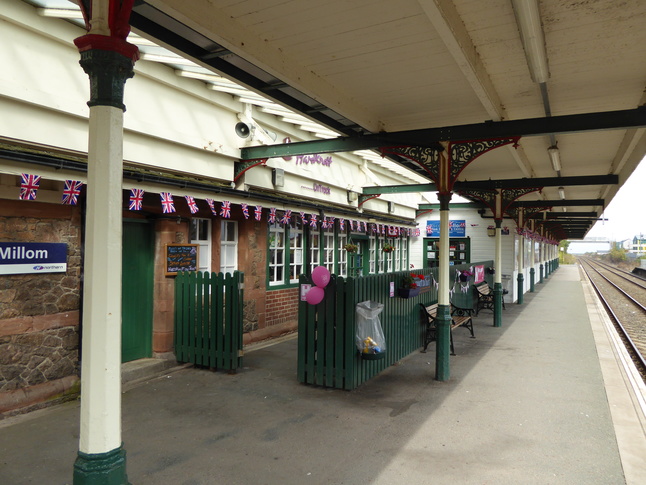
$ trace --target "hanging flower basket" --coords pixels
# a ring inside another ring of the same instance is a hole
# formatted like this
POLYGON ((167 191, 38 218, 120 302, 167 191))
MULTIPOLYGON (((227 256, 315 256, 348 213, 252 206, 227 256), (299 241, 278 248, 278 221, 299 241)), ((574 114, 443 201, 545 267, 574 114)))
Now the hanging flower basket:
POLYGON ((395 246, 389 243, 385 243, 382 248, 383 252, 388 253, 392 252, 395 250, 395 246))
POLYGON ((348 252, 353 253, 357 252, 358 248, 359 247, 355 244, 349 243, 347 244, 345 244, 344 249, 348 252))

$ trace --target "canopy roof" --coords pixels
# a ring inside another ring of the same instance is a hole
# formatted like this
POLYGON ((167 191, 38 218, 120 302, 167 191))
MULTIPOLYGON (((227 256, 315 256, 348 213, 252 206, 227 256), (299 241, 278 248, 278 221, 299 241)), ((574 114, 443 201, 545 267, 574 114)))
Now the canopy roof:
MULTIPOLYGON (((634 112, 630 127, 621 116, 611 129, 600 129, 605 116, 592 116, 592 125, 575 120, 567 129, 547 133, 540 129, 542 118, 630 110, 646 105, 646 3, 642 0, 594 0, 583 2, 554 0, 363 0, 144 0, 135 2, 131 22, 135 31, 212 71, 216 71, 347 136, 473 125, 475 130, 462 132, 463 139, 481 138, 483 123, 532 119, 535 133, 524 134, 516 148, 509 144, 483 154, 460 173, 459 182, 533 178, 555 179, 541 191, 522 196, 521 200, 603 200, 606 206, 646 153, 646 111, 634 112), (618 183, 567 185, 568 177, 604 176, 616 174, 618 183), (551 159, 548 148, 557 146, 560 166, 551 159)), ((586 225, 563 231, 561 237, 582 237, 593 225, 594 217, 586 225)), ((572 211, 602 213, 603 205, 573 206, 572 211)), ((396 156, 394 159, 423 174, 415 164, 396 156)), ((566 205, 552 210, 568 210, 566 205)))

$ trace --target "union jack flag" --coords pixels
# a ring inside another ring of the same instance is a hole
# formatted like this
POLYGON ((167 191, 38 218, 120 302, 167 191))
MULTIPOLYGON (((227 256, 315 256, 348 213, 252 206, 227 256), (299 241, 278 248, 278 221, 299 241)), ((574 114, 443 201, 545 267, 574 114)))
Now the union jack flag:
POLYGON ((172 194, 169 192, 161 192, 160 195, 162 207, 162 213, 174 213, 175 209, 172 194))
POLYGON ((19 196, 19 200, 35 200, 41 177, 41 176, 22 173, 21 176, 21 188, 19 196))
POLYGON ((376 233, 378 228, 377 229, 377 224, 374 224, 373 222, 372 227, 372 232, 375 233, 376 233))
POLYGON ((275 223, 277 215, 276 214, 276 208, 270 208, 270 210, 268 220, 269 223, 275 223))
POLYGON ((385 225, 381 225, 381 234, 384 235, 385 235, 386 230, 386 226, 385 225))
POLYGON ((130 191, 130 197, 129 210, 133 211, 137 211, 142 209, 143 198, 144 194, 144 190, 140 189, 132 188, 130 191))
POLYGON ((310 226, 313 228, 317 228, 317 215, 315 214, 311 214, 310 219, 310 226))
POLYGON ((282 217, 281 222, 283 224, 290 224, 291 220, 291 216, 292 212, 291 210, 287 210, 282 217))
POLYGON ((353 220, 349 220, 350 230, 353 231, 354 231, 355 227, 355 221, 353 220))
POLYGON ((231 212, 231 210, 230 201, 222 201, 221 209, 220 211, 220 215, 225 218, 230 218, 231 212))
POLYGON ((307 217, 305 213, 306 212, 300 212, 301 221, 303 225, 307 225, 307 217))
POLYGON ((254 216, 256 221, 260 221, 261 220, 262 212, 262 206, 255 206, 254 216))
POLYGON ((339 224, 339 229, 343 231, 344 229, 345 231, 345 222, 344 218, 341 218, 338 220, 339 224))
POLYGON ((69 180, 65 180, 65 183, 63 192, 62 203, 68 205, 76 205, 78 201, 78 197, 80 194, 81 188, 83 184, 82 181, 69 180))
POLYGON ((193 214, 197 213, 199 210, 193 196, 185 196, 186 201, 189 207, 190 212, 193 214))
POLYGON ((327 217, 324 217, 321 222, 321 226, 323 229, 327 229, 329 227, 327 217))
POLYGON ((243 214, 243 216, 246 218, 244 219, 249 219, 249 211, 248 204, 244 203, 241 203, 241 207, 243 214))
POLYGON ((215 202, 213 199, 207 198, 205 199, 210 208, 213 215, 215 216, 219 215, 218 214, 215 208, 214 203, 215 202))

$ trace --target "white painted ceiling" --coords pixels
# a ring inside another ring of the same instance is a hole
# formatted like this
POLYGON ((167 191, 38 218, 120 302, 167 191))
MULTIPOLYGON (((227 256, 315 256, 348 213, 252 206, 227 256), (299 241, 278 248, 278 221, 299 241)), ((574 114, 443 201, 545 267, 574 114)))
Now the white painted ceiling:
MULTIPOLYGON (((537 0, 550 74, 543 87, 532 80, 511 0, 148 0, 135 4, 135 14, 155 19, 158 12, 167 15, 183 27, 173 32, 184 38, 194 36, 207 51, 212 44, 226 49, 222 57, 234 63, 254 65, 269 83, 283 82, 291 93, 300 93, 326 108, 345 123, 356 123, 365 132, 398 131, 507 120, 631 109, 646 105, 646 0, 537 0)), ((518 148, 506 147, 494 150, 478 158, 461 173, 460 180, 474 180, 617 174, 622 184, 646 154, 646 130, 641 128, 523 137, 518 148), (562 169, 558 174, 552 166, 546 149, 555 142, 560 150, 562 169)), ((604 198, 607 205, 621 185, 564 187, 567 199, 604 198)), ((143 27, 135 30, 204 67, 209 68, 205 58, 186 51, 168 35, 143 27)), ((541 194, 526 195, 525 199, 559 199, 557 187, 546 187, 541 194)), ((602 207, 584 207, 573 210, 602 212, 602 207)), ((252 90, 258 88, 238 80, 252 90)), ((272 97, 271 90, 261 94, 272 97)))

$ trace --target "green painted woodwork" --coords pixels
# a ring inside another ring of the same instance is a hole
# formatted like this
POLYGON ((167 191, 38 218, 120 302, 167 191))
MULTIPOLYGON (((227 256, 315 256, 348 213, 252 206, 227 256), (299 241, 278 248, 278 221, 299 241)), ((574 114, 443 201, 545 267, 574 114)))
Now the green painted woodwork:
POLYGON ((558 199, 556 200, 550 199, 552 200, 523 201, 516 201, 511 204, 511 207, 542 207, 547 208, 561 206, 598 206, 605 207, 605 199, 589 199, 567 200, 562 200, 558 199))
MULTIPOLYGON (((453 203, 449 205, 449 210, 454 209, 478 209, 484 207, 483 203, 476 202, 472 203, 453 203)), ((440 210, 440 203, 437 204, 419 204, 418 207, 419 210, 440 210)))
POLYGON ((539 272, 540 276, 539 279, 539 284, 542 284, 543 282, 543 273, 544 265, 541 263, 539 266, 539 272))
POLYGON ((503 293, 502 283, 494 283, 493 287, 494 297, 494 327, 502 327, 503 293))
POLYGON ((535 290, 535 270, 532 266, 532 268, 530 268, 530 286, 529 290, 530 292, 534 292, 535 290))
POLYGON ((450 346, 451 332, 450 328, 451 322, 450 305, 438 305, 437 316, 436 320, 437 324, 436 366, 436 380, 441 381, 447 381, 450 377, 450 346))
POLYGON ((433 192, 437 191, 436 185, 432 183, 427 184, 418 184, 387 186, 376 186, 364 187, 362 193, 365 195, 385 194, 396 193, 404 193, 427 192, 433 192))
POLYGON ((77 458, 74 464, 73 481, 73 485, 130 485, 126 472, 126 452, 122 446, 116 449, 105 453, 87 454, 79 451, 77 458))
POLYGON ((152 353, 153 288, 154 280, 154 237, 151 224, 147 222, 138 222, 124 221, 123 225, 122 282, 122 363, 142 358, 151 357, 152 353))
MULTIPOLYGON (((345 278, 332 275, 330 283, 325 287, 325 299, 318 305, 311 305, 304 301, 299 301, 298 354, 297 378, 302 383, 349 390, 354 389, 395 363, 423 346, 425 329, 425 321, 418 303, 429 305, 437 302, 437 290, 434 284, 438 279, 437 268, 413 271, 432 278, 430 286, 422 288, 419 295, 410 298, 390 297, 390 283, 394 282, 395 294, 403 276, 410 272, 401 272, 345 278), (384 308, 379 317, 386 341, 386 357, 380 360, 363 360, 355 345, 356 304, 368 300, 384 303, 384 308)), ((456 304, 467 307, 473 307, 473 295, 471 291, 464 293, 455 286, 454 297, 456 304)), ((451 270, 464 270, 474 265, 493 266, 493 260, 465 265, 452 266, 451 270)), ((309 276, 301 275, 299 284, 313 284, 309 276)), ((448 373, 448 362, 443 362, 441 368, 442 377, 448 373)), ((450 335, 446 341, 446 352, 450 353, 450 335)))
POLYGON ((523 304, 524 300, 524 276, 520 271, 517 277, 517 283, 518 291, 517 304, 523 304))
POLYGON ((637 127, 646 126, 646 105, 634 109, 547 117, 528 119, 478 123, 472 124, 387 133, 371 134, 350 137, 275 145, 247 147, 241 149, 241 160, 247 160, 321 153, 345 152, 358 150, 392 146, 408 146, 431 147, 442 141, 477 140, 517 136, 537 136, 555 133, 637 127))
POLYGON ((125 105, 123 104, 125 83, 127 79, 134 76, 134 60, 112 50, 95 49, 81 50, 80 65, 89 76, 90 84, 90 99, 87 106, 112 106, 125 111, 125 105))
POLYGON ((175 277, 175 314, 174 347, 177 361, 212 368, 233 371, 242 366, 243 290, 244 274, 235 270, 234 273, 182 272, 175 277))
MULTIPOLYGON (((453 263, 451 267, 456 265, 467 264, 470 262, 470 240, 469 236, 464 238, 449 238, 449 261, 453 263)), ((424 238, 424 257, 423 262, 424 268, 429 268, 438 267, 439 263, 439 238, 424 238)))

